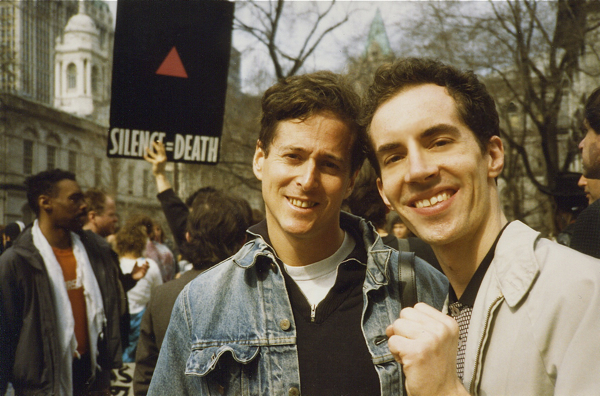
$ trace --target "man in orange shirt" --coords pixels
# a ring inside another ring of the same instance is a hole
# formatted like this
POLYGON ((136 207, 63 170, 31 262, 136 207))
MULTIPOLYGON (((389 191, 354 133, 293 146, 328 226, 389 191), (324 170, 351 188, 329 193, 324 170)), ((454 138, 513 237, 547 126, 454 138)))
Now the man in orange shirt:
POLYGON ((0 343, 3 349, 0 355, 0 395, 4 393, 10 381, 17 394, 50 394, 73 395, 109 394, 110 369, 120 366, 121 349, 119 331, 118 291, 115 286, 116 273, 110 263, 110 250, 80 231, 88 214, 84 196, 72 173, 56 169, 31 176, 25 181, 29 205, 36 214, 36 221, 23 232, 10 249, 0 257, 0 343))

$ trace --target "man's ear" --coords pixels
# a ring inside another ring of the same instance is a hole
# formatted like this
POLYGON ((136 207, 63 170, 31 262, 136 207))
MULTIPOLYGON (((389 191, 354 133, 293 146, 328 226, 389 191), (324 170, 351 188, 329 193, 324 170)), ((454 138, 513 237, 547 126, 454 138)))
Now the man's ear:
POLYGON ((38 198, 38 205, 40 209, 46 212, 51 211, 52 207, 52 200, 50 196, 42 194, 38 198))
POLYGON ((185 234, 185 238, 188 243, 191 241, 191 237, 189 232, 186 232, 185 234))
POLYGON ((256 146, 255 152, 253 160, 253 171, 258 180, 262 180, 262 175, 264 159, 266 158, 266 154, 263 149, 260 140, 258 140, 256 146))
POLYGON ((91 210, 90 209, 87 213, 88 221, 89 222, 93 221, 95 218, 97 214, 95 211, 91 210))
POLYGON ((390 203, 388 199, 384 193, 383 186, 383 182, 382 184, 381 178, 377 178, 377 185, 379 193, 383 201, 387 207, 389 211, 393 210, 394 209, 390 203))
POLYGON ((487 147, 487 154, 489 155, 488 166, 488 177, 494 179, 498 177, 502 171, 504 164, 504 150, 502 141, 499 136, 492 136, 489 141, 487 147))

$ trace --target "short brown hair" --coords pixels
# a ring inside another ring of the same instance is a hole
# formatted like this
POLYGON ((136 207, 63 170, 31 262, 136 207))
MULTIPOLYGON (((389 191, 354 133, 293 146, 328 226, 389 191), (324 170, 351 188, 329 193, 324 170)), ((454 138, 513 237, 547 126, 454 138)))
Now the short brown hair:
POLYGON ((116 244, 115 249, 120 256, 130 253, 137 257, 142 257, 144 251, 146 247, 148 237, 143 227, 138 224, 128 223, 118 231, 116 235, 116 244))
POLYGON ((143 227, 148 237, 154 234, 154 221, 149 216, 139 213, 134 214, 130 215, 127 219, 124 227, 143 227))
MULTIPOLYGON (((423 58, 404 58, 391 63, 383 65, 378 69, 364 99, 363 110, 360 122, 370 135, 370 125, 374 114, 380 106, 405 88, 426 84, 434 84, 446 88, 449 94, 455 101, 459 116, 474 134, 482 150, 485 150, 492 136, 500 136, 499 119, 494 100, 488 92, 485 86, 472 71, 461 71, 451 66, 435 60, 423 58)), ((373 152, 369 148, 368 153, 369 159, 379 176, 380 169, 373 152)))
POLYGON ((258 144, 267 156, 270 146, 274 139, 279 122, 294 119, 305 120, 312 116, 321 112, 331 112, 342 120, 348 127, 354 139, 351 151, 351 171, 353 172, 360 168, 364 160, 366 139, 364 132, 357 122, 360 109, 360 98, 346 79, 340 75, 329 71, 320 71, 318 72, 285 78, 268 89, 262 97, 262 108, 261 127, 258 144))
POLYGON ((102 215, 105 209, 106 202, 107 196, 105 192, 97 188, 89 188, 84 194, 84 198, 88 207, 88 211, 95 211, 98 215, 102 215))
POLYGON ((596 134, 600 134, 600 87, 598 87, 590 94, 587 100, 585 105, 584 116, 589 125, 596 134))

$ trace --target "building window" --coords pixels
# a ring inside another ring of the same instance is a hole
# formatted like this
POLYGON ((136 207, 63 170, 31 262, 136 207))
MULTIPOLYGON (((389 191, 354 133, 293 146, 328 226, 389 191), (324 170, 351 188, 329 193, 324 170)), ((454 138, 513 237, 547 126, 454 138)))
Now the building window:
POLYGON ((92 94, 97 96, 100 92, 101 82, 101 76, 99 72, 99 70, 97 66, 93 66, 92 69, 91 75, 92 81, 92 94))
POLYGON ((70 89, 75 89, 77 86, 77 68, 74 63, 70 63, 67 67, 67 88, 70 89))
POLYGON ((33 168, 33 141, 29 140, 23 140, 23 173, 28 175, 32 174, 33 168))
POLYGON ((56 168, 56 147, 52 146, 47 146, 47 170, 51 170, 56 168))
POLYGON ((77 154, 75 151, 69 150, 68 155, 68 170, 73 173, 77 173, 77 154))
POLYGON ((101 181, 102 177, 102 160, 99 158, 95 158, 94 175, 94 186, 98 188, 100 188, 102 185, 101 181))

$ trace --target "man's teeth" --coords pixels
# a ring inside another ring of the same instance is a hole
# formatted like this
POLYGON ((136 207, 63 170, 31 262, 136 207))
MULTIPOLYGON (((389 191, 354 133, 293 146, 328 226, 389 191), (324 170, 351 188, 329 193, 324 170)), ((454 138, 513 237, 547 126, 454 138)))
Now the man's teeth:
POLYGON ((304 208, 308 208, 312 207, 316 205, 316 202, 299 200, 297 199, 289 198, 290 203, 294 206, 304 208))
POLYGON ((429 199, 424 199, 416 202, 415 205, 418 208, 429 207, 434 205, 440 202, 442 202, 450 198, 450 195, 446 192, 444 192, 432 197, 429 199))

